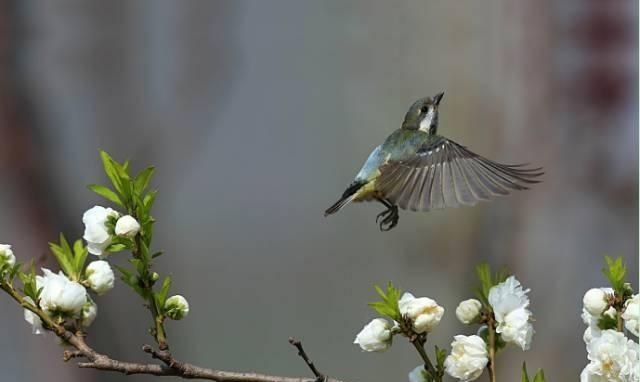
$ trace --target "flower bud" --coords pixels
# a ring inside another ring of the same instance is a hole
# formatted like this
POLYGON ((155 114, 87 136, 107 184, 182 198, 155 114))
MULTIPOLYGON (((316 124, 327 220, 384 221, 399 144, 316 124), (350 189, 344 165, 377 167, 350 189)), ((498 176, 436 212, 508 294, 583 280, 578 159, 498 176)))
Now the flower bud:
POLYGON ((602 314, 603 315, 615 320, 617 315, 617 310, 612 306, 611 306, 605 310, 602 314))
POLYGON ((640 294, 636 294, 630 299, 625 302, 625 308, 624 312, 621 316, 624 321, 626 329, 638 338, 640 335, 640 294))
POLYGON ((168 298, 165 303, 164 308, 165 315, 170 318, 176 320, 180 320, 187 316, 189 312, 189 305, 187 301, 183 296, 179 295, 175 295, 168 298))
POLYGON ((586 310, 591 314, 595 316, 598 316, 604 312, 608 305, 606 293, 602 289, 598 288, 592 288, 586 292, 583 298, 583 303, 586 310))
POLYGON ((392 337, 390 324, 387 320, 380 318, 376 318, 363 327, 363 328, 357 335, 353 343, 359 345, 362 350, 368 352, 378 352, 386 350, 391 346, 392 337))
POLYGON ((411 371, 408 375, 409 382, 427 382, 426 374, 424 365, 419 365, 411 371))
POLYGON ((462 324, 470 324, 476 321, 479 317, 482 306, 481 302, 475 299, 468 299, 460 303, 456 309, 456 316, 462 324))
MULTIPOLYGON (((42 322, 39 316, 28 309, 24 309, 24 318, 32 327, 32 333, 36 335, 45 334, 42 326, 42 322)), ((32 299, 28 296, 23 298, 25 301, 34 306, 36 306, 32 299)))
POLYGON ((0 269, 3 265, 8 264, 10 268, 11 267, 15 266, 16 259, 11 248, 11 245, 4 244, 0 244, 0 269))
POLYGON ((37 276, 37 285, 42 286, 42 291, 40 295, 40 306, 47 314, 78 317, 86 301, 86 289, 80 284, 70 280, 61 272, 55 274, 46 268, 42 268, 44 276, 37 276))
POLYGON ((96 255, 102 255, 106 248, 111 244, 112 238, 107 226, 108 218, 116 218, 120 215, 116 211, 110 208, 106 208, 99 206, 95 206, 85 212, 82 219, 85 226, 85 229, 83 237, 86 242, 89 253, 96 255))
POLYGON ((157 272, 153 272, 151 275, 151 280, 154 282, 158 281, 160 277, 158 273, 157 272))
POLYGON ((98 295, 102 295, 110 290, 114 287, 114 282, 115 278, 114 273, 107 261, 101 260, 90 262, 85 271, 86 280, 92 290, 96 292, 98 295))
POLYGON ((434 329, 439 323, 444 313, 444 308, 438 305, 437 302, 427 297, 416 298, 410 293, 404 293, 400 300, 398 302, 400 312, 403 317, 407 317, 413 322, 413 329, 417 334, 428 332, 434 329))
POLYGON ((126 215, 119 218, 116 223, 115 228, 115 234, 119 236, 124 236, 132 238, 140 231, 140 225, 136 219, 129 215, 126 215))
POLYGON ((81 322, 82 326, 86 328, 90 326, 94 321, 97 316, 97 311, 98 309, 96 304, 87 296, 87 301, 83 307, 81 317, 81 322))

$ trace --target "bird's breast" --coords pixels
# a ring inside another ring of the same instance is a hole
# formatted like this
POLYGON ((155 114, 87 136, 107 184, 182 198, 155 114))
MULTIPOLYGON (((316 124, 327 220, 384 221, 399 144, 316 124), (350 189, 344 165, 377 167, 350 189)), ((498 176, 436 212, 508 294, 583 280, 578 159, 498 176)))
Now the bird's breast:
POLYGON ((378 194, 380 193, 375 189, 375 182, 371 181, 358 190, 354 196, 353 202, 369 201, 383 196, 378 194))

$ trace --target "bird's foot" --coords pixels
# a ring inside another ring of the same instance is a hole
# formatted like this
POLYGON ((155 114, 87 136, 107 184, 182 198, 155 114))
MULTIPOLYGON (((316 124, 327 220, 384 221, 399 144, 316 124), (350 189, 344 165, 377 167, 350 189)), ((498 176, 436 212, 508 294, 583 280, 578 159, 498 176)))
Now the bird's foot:
POLYGON ((389 231, 397 225, 399 219, 398 206, 391 206, 386 210, 378 214, 376 218, 376 223, 378 223, 381 231, 389 231))

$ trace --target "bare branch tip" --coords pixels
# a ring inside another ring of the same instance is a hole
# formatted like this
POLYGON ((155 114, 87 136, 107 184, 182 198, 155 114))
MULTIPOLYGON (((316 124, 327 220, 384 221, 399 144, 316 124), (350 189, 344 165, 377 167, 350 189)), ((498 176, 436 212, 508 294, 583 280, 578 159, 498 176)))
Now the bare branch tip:
POLYGON ((64 362, 67 362, 74 358, 84 357, 84 355, 83 353, 79 351, 75 351, 65 350, 63 353, 63 358, 64 362))

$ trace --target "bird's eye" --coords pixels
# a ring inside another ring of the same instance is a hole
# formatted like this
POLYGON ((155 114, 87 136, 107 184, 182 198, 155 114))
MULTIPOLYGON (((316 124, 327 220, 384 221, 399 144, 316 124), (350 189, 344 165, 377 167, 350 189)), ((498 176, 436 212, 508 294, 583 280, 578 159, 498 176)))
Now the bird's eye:
POLYGON ((428 109, 428 107, 426 106, 424 106, 420 109, 421 113, 427 113, 428 109))

